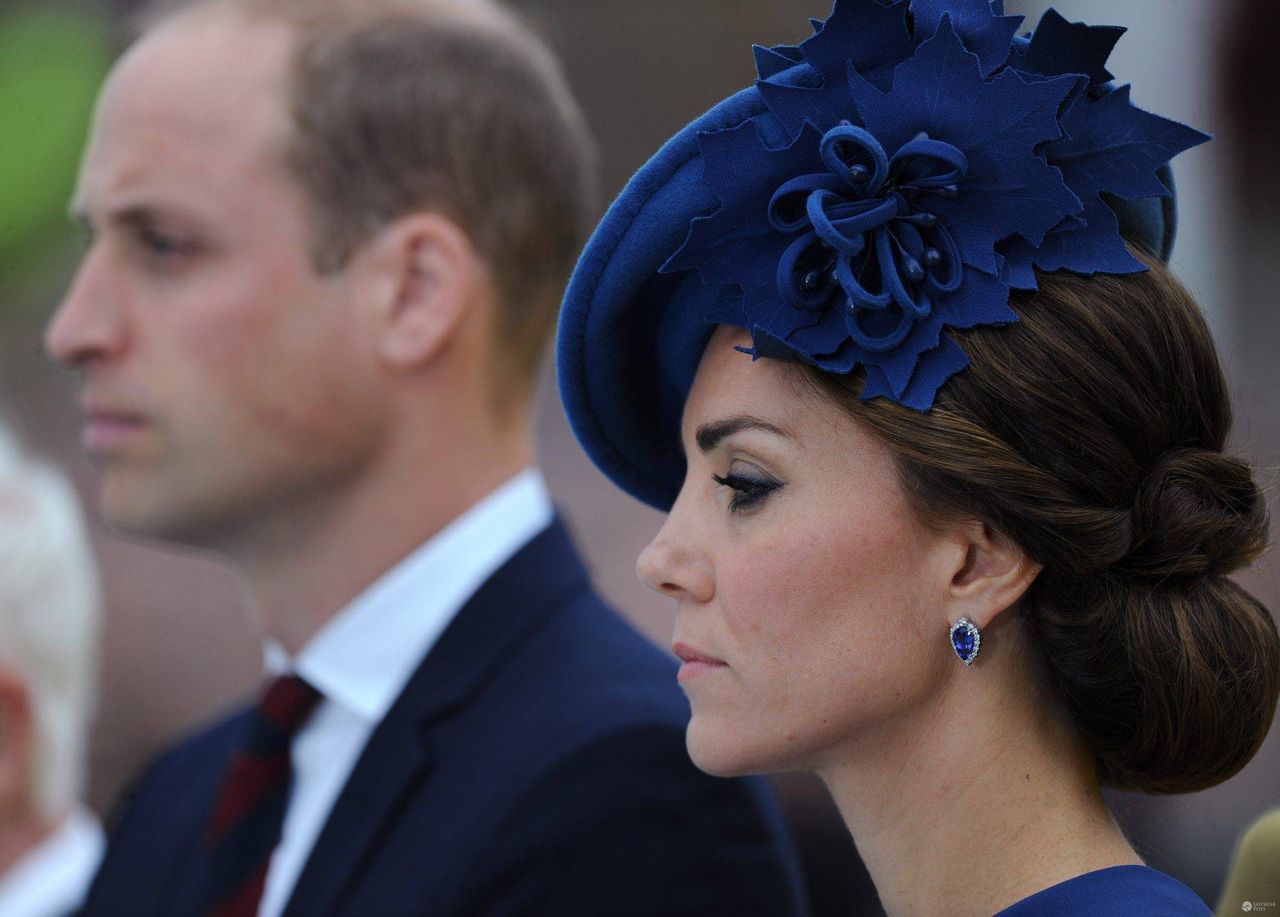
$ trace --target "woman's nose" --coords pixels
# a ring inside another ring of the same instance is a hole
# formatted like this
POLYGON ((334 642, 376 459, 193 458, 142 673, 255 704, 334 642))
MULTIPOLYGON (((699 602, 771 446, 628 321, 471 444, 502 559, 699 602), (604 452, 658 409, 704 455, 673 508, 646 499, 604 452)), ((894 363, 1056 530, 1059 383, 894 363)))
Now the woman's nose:
POLYGON ((666 523, 637 559, 636 567, 638 576, 647 586, 663 594, 681 601, 708 602, 714 594, 714 578, 709 560, 703 553, 694 551, 687 542, 679 539, 679 532, 673 525, 670 515, 666 523))

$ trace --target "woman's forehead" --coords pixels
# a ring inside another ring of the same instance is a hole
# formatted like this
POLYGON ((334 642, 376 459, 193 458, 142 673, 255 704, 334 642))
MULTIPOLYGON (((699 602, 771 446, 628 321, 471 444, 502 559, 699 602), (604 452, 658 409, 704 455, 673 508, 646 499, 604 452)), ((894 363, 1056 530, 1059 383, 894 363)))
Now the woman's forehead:
POLYGON ((751 337, 745 329, 722 325, 717 327, 705 349, 684 410, 681 437, 691 441, 699 427, 737 417, 749 417, 781 430, 802 445, 818 445, 818 440, 843 433, 853 421, 837 406, 807 383, 801 367, 780 360, 754 358, 743 350, 751 346, 751 337))

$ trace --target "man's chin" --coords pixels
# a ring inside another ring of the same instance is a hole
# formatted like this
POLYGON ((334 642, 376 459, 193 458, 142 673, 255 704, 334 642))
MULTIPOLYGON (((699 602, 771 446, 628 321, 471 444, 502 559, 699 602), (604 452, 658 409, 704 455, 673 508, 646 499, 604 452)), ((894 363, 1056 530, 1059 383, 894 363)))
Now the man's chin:
POLYGON ((158 495, 125 488, 109 480, 104 480, 98 503, 99 514, 105 525, 114 532, 131 539, 149 540, 201 550, 213 550, 209 534, 210 525, 189 507, 162 498, 158 495))

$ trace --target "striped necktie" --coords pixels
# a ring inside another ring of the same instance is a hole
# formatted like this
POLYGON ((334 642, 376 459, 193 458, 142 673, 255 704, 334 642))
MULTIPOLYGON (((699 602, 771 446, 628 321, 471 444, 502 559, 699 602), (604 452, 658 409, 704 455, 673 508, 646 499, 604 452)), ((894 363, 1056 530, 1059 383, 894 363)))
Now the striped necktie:
POLYGON ((227 766, 206 833, 208 862, 203 899, 208 917, 253 917, 257 912, 271 855, 279 841, 291 783, 290 743, 320 699, 320 693, 294 674, 273 681, 252 711, 242 744, 227 766))

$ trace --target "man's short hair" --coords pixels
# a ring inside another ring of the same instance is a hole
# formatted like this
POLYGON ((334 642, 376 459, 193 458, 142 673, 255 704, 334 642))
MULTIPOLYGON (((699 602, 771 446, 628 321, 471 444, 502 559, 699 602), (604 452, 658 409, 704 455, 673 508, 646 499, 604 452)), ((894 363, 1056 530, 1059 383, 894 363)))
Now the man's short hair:
POLYGON ((29 695, 36 738, 32 764, 34 802, 44 818, 59 818, 81 795, 85 778, 88 730, 96 694, 97 657, 101 625, 99 581, 76 495, 64 477, 53 468, 24 456, 14 436, 0 424, 0 665, 23 680, 29 695))
POLYGON ((491 268, 498 300, 498 330, 505 369, 521 389, 529 390, 554 324, 565 280, 595 219, 596 153, 591 134, 554 55, 512 12, 490 0, 191 0, 163 5, 159 18, 180 9, 219 4, 290 24, 297 30, 287 102, 293 122, 286 156, 315 210, 314 263, 322 272, 341 268, 360 244, 389 221, 417 209, 435 210, 459 223, 491 268))

